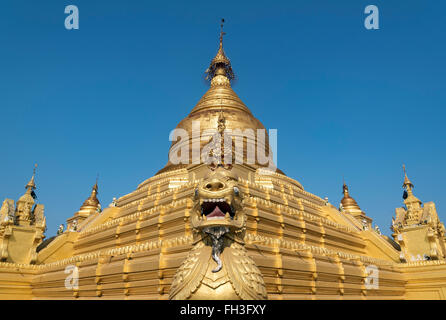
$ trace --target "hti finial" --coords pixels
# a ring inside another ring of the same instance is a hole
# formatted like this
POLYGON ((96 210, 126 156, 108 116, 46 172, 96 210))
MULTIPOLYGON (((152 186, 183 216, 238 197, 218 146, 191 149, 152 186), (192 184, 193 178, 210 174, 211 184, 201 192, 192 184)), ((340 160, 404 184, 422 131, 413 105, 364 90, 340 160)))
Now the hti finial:
POLYGON ((95 189, 97 192, 98 188, 98 185, 99 173, 97 173, 96 181, 94 186, 93 189, 95 189))
MULTIPOLYGON (((216 75, 221 76, 228 77, 229 81, 233 81, 235 77, 231 65, 230 61, 227 57, 223 49, 223 37, 226 33, 223 30, 224 19, 221 20, 220 42, 218 51, 215 57, 213 58, 209 67, 204 74, 206 74, 205 79, 211 81, 212 86, 212 80, 216 75)), ((220 79, 221 81, 217 83, 225 85, 228 83, 220 79)))
POLYGON ((343 178, 343 192, 344 196, 348 194, 348 187, 345 182, 344 175, 343 178))
POLYGON ((414 186, 411 182, 407 176, 405 165, 403 163, 403 165, 404 177, 405 175, 404 180, 403 187, 409 191, 410 193, 411 191, 411 190, 414 186))
POLYGON ((35 180, 35 176, 37 165, 36 163, 33 170, 33 174, 32 177, 25 187, 25 189, 27 189, 31 191, 35 189, 36 189, 35 180))
POLYGON ((97 198, 98 190, 98 186, 99 172, 97 175, 95 184, 92 188, 91 194, 90 195, 84 202, 80 209, 81 210, 85 209, 89 209, 89 207, 95 207, 96 209, 100 208, 100 204, 98 199, 97 198))
POLYGON ((223 36, 227 33, 223 32, 224 21, 225 22, 224 18, 222 18, 221 21, 221 25, 220 40, 220 47, 222 47, 223 43, 223 36))

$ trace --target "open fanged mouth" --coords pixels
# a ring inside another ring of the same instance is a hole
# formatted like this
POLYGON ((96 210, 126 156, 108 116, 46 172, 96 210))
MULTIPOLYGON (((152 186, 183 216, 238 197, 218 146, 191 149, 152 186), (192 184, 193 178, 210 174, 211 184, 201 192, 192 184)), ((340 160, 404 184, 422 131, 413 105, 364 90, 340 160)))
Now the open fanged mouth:
POLYGON ((235 214, 233 207, 227 203, 225 199, 205 199, 201 205, 201 214, 206 217, 206 220, 224 219, 227 217, 233 219, 235 214))

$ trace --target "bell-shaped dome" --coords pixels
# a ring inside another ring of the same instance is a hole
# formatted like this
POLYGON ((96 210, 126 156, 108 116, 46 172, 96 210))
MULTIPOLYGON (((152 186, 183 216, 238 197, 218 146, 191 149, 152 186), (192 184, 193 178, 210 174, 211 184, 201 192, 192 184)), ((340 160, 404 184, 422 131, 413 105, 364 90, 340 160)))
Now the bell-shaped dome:
POLYGON ((343 187, 343 192, 344 196, 341 201, 343 208, 348 209, 355 209, 360 210, 360 208, 355 199, 353 198, 349 195, 348 187, 344 182, 343 187))
POLYGON ((232 158, 243 159, 242 163, 251 165, 255 168, 262 167, 267 167, 270 163, 261 163, 257 158, 257 148, 262 148, 264 156, 272 159, 270 152, 268 134, 262 123, 256 118, 233 90, 230 83, 235 77, 229 60, 223 50, 223 31, 220 37, 220 46, 216 56, 206 71, 207 75, 206 79, 210 81, 210 87, 192 110, 189 115, 178 124, 176 129, 181 129, 186 131, 189 138, 172 141, 169 154, 178 152, 184 148, 189 148, 189 160, 181 163, 172 163, 170 158, 165 167, 161 170, 157 174, 202 163, 201 153, 204 147, 212 141, 213 131, 225 129, 231 134, 233 140, 243 141, 243 155, 234 148, 234 141, 232 148, 232 158), (255 155, 253 160, 248 145, 255 146, 255 155), (259 138, 258 130, 263 131, 264 137, 259 138), (198 159, 197 153, 192 150, 200 147, 198 159))
POLYGON ((84 202, 80 209, 81 210, 92 209, 97 210, 99 205, 100 204, 98 198, 97 200, 98 188, 97 181, 93 187, 92 186, 92 191, 90 195, 84 202))

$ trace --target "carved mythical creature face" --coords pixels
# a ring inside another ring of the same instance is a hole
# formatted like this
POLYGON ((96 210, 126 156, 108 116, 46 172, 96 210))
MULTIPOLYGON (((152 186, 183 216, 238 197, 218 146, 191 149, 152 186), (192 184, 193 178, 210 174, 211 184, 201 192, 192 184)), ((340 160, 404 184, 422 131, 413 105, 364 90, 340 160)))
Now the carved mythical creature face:
POLYGON ((218 227, 216 226, 226 227, 234 231, 235 230, 243 228, 245 224, 245 217, 242 208, 242 196, 238 186, 238 177, 230 170, 219 167, 206 175, 203 180, 195 190, 194 198, 195 204, 191 218, 192 226, 197 230, 201 231, 205 228, 210 227, 218 227))

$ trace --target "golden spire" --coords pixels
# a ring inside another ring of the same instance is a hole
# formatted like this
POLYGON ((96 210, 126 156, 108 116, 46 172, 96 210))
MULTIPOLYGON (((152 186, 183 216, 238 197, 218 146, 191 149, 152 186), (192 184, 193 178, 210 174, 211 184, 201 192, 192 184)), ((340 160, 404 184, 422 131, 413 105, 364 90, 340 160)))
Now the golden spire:
POLYGON ((404 182, 402 187, 405 189, 403 195, 404 202, 406 205, 409 211, 410 211, 415 208, 419 208, 422 202, 414 195, 412 190, 414 186, 409 179, 406 172, 405 166, 403 163, 403 170, 405 175, 404 182))
MULTIPOLYGON (((200 157, 197 158, 193 156, 194 152, 189 152, 189 159, 188 163, 172 163, 170 157, 171 152, 175 152, 179 146, 185 143, 192 143, 193 147, 196 141, 200 149, 205 148, 208 142, 196 136, 194 123, 198 122, 200 133, 207 135, 208 130, 223 129, 232 130, 240 129, 242 131, 247 129, 257 130, 266 130, 262 123, 255 117, 234 91, 231 87, 231 81, 234 77, 230 61, 226 56, 223 49, 223 24, 224 20, 222 19, 220 35, 220 45, 217 54, 212 60, 209 67, 206 71, 206 79, 210 81, 210 87, 187 116, 178 124, 176 129, 181 129, 186 130, 189 134, 189 141, 172 141, 169 153, 169 160, 163 169, 157 172, 157 174, 186 167, 190 164, 194 165, 202 162, 200 157)), ((266 135, 266 142, 252 141, 259 144, 258 148, 265 148, 265 154, 270 154, 268 135, 266 135)), ((247 161, 247 154, 242 154, 243 162, 247 161)), ((257 162, 253 165, 260 167, 266 166, 257 162)), ((235 157, 235 152, 232 152, 232 156, 235 157)), ((278 169, 278 173, 284 173, 278 169)))
POLYGON ((405 177, 404 179, 403 188, 407 190, 408 193, 411 193, 414 186, 409 179, 407 175, 405 166, 403 163, 403 169, 405 177))
POLYGON ((27 190, 27 191, 31 192, 36 189, 35 180, 35 176, 37 165, 36 163, 33 170, 33 174, 32 177, 25 187, 27 190))
POLYGON ((98 179, 96 179, 96 183, 95 184, 92 188, 92 191, 89 197, 90 198, 87 198, 81 207, 80 210, 86 209, 90 209, 92 208, 97 209, 99 205, 99 200, 97 199, 98 189, 98 179))
POLYGON ((348 187, 344 180, 343 185, 343 192, 344 196, 342 200, 341 201, 342 206, 346 209, 350 209, 352 208, 360 210, 360 208, 356 201, 349 195, 348 187))
POLYGON ((220 41, 219 48, 217 53, 215 57, 213 58, 209 67, 206 71, 206 75, 205 79, 210 80, 212 86, 212 80, 217 76, 221 76, 225 77, 230 81, 234 80, 235 76, 232 69, 230 61, 227 57, 224 51, 223 46, 223 36, 227 33, 223 32, 223 28, 224 18, 221 22, 220 41))
POLYGON ((223 43, 223 36, 227 33, 223 32, 223 28, 224 20, 222 17, 221 24, 220 40, 220 49, 222 49, 223 43))

